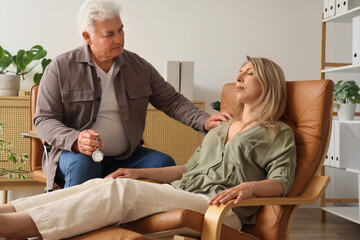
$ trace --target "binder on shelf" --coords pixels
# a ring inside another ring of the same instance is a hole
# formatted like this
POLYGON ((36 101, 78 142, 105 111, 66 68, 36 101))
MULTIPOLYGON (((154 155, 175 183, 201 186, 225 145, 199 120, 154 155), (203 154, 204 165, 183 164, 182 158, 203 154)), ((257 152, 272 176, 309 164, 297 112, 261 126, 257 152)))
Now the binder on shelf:
POLYGON ((342 2, 344 0, 336 0, 335 3, 335 15, 340 15, 342 12, 342 6, 341 8, 342 2))
POLYGON ((360 22, 360 16, 356 16, 358 17, 354 17, 352 23, 352 64, 355 65, 360 63, 359 58, 359 48, 360 42, 359 43, 360 36, 359 38, 360 30, 359 32, 360 22))
POLYGON ((181 62, 180 67, 180 93, 190 100, 194 100, 193 92, 194 86, 194 62, 189 62, 183 61, 185 62, 181 62))
POLYGON ((324 19, 329 17, 329 9, 328 8, 329 4, 329 0, 324 0, 323 16, 324 19))
POLYGON ((335 124, 334 121, 332 125, 332 129, 331 133, 332 132, 329 145, 330 150, 329 153, 330 153, 329 156, 329 166, 331 166, 335 167, 335 156, 334 158, 335 154, 335 124))
POLYGON ((341 11, 343 13, 347 12, 348 10, 348 0, 342 0, 341 11))
POLYGON ((334 129, 333 127, 334 133, 334 166, 338 168, 340 167, 340 131, 339 122, 334 122, 334 129))
POLYGON ((177 92, 181 91, 180 90, 180 61, 168 61, 167 64, 167 76, 166 80, 174 87, 177 92))
POLYGON ((328 10, 329 14, 328 12, 328 17, 332 17, 335 16, 335 5, 336 1, 334 0, 328 0, 328 10))
POLYGON ((326 166, 330 166, 329 160, 330 154, 330 143, 328 149, 326 156, 325 157, 324 164, 322 165, 326 166))

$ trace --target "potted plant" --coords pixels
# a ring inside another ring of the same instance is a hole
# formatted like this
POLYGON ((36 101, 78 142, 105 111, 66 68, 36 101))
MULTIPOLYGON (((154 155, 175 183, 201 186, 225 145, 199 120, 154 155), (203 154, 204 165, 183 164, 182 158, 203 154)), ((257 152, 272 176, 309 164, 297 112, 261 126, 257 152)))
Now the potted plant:
POLYGON ((356 81, 353 80, 349 81, 342 81, 342 80, 337 82, 334 86, 334 90, 333 94, 334 98, 334 106, 338 111, 339 120, 353 120, 354 115, 357 103, 360 103, 360 96, 359 91, 360 89, 356 81))
MULTIPOLYGON (((6 160, 0 159, 0 162, 12 162, 14 165, 19 163, 21 164, 26 163, 24 162, 29 159, 27 154, 18 154, 11 151, 11 147, 13 146, 13 142, 6 142, 4 139, 0 138, 0 152, 5 152, 6 154, 6 160)), ((22 165, 19 166, 15 167, 15 165, 13 169, 0 168, 0 177, 6 175, 10 180, 14 179, 14 174, 15 176, 16 174, 19 179, 26 179, 25 173, 29 172, 22 169, 22 165)), ((0 122, 0 136, 3 132, 4 124, 0 122)))
POLYGON ((23 80, 25 75, 31 72, 41 61, 42 68, 42 72, 34 74, 34 84, 39 83, 46 67, 51 61, 51 59, 46 59, 47 51, 43 49, 43 47, 39 45, 34 45, 30 50, 26 51, 22 49, 18 51, 16 55, 13 55, 1 46, 0 47, 0 96, 17 96, 18 91, 20 87, 20 76, 23 80), (11 65, 14 67, 11 71, 9 68, 11 65))

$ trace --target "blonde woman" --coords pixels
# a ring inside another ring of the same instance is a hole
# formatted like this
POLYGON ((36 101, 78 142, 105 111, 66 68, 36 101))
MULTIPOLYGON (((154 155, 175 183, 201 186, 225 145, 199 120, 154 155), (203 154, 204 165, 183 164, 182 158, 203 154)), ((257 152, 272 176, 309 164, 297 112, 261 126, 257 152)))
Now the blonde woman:
MULTIPOLYGON (((241 68, 236 78, 236 88, 238 104, 238 112, 232 121, 222 123, 206 135, 203 142, 185 165, 150 169, 120 169, 108 175, 106 179, 95 179, 74 187, 45 194, 17 200, 0 207, 0 237, 19 238, 40 236, 46 239, 59 239, 73 236, 111 225, 132 221, 156 213, 184 208, 204 213, 210 204, 220 204, 234 198, 236 202, 254 196, 285 196, 293 184, 296 161, 296 153, 294 136, 290 127, 278 120, 284 113, 286 98, 286 87, 284 75, 280 67, 269 59, 247 57, 247 61, 241 68), (150 183, 136 180, 140 178, 154 179, 165 184, 150 183)), ((254 224, 258 207, 244 207, 231 210, 224 220, 224 224, 240 231, 242 224, 254 224)))

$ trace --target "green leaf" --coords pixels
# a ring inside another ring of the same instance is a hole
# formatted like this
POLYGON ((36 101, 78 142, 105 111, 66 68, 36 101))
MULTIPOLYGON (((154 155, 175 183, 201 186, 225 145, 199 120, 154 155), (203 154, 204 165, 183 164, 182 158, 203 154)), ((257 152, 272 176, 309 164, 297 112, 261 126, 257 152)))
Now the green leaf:
POLYGON ((34 54, 33 60, 38 60, 43 58, 47 55, 47 51, 46 50, 43 50, 39 51, 35 56, 34 54))
POLYGON ((17 72, 18 74, 26 69, 27 64, 26 64, 28 56, 24 50, 19 50, 15 58, 17 60, 15 61, 17 68, 17 72))
POLYGON ((10 161, 15 164, 17 163, 17 158, 13 155, 15 154, 9 153, 8 153, 6 157, 8 161, 10 161))
POLYGON ((32 47, 30 51, 34 52, 35 53, 36 53, 43 50, 43 47, 39 45, 36 45, 32 47))
POLYGON ((5 51, 0 45, 0 61, 1 63, 5 55, 5 51))
POLYGON ((2 134, 3 133, 4 123, 0 122, 0 134, 2 134))
POLYGON ((8 177, 11 181, 12 179, 13 181, 14 177, 12 172, 8 172, 8 177))
POLYGON ((214 102, 210 104, 213 109, 219 111, 220 111, 221 103, 219 101, 215 101, 217 102, 214 102))
POLYGON ((13 61, 13 56, 6 50, 4 50, 5 52, 4 58, 3 59, 1 63, 0 61, 0 65, 1 69, 5 70, 6 68, 10 66, 10 65, 13 61))
POLYGON ((33 78, 34 84, 39 84, 42 76, 43 75, 39 73, 35 73, 34 77, 33 78))
POLYGON ((26 176, 24 174, 20 173, 18 173, 18 178, 24 180, 26 179, 26 176))
POLYGON ((23 170, 22 169, 22 166, 20 166, 16 169, 19 171, 23 170))
POLYGON ((43 59, 41 63, 43 72, 44 72, 46 68, 48 65, 48 63, 49 65, 52 60, 50 59, 45 59, 47 58, 43 59))

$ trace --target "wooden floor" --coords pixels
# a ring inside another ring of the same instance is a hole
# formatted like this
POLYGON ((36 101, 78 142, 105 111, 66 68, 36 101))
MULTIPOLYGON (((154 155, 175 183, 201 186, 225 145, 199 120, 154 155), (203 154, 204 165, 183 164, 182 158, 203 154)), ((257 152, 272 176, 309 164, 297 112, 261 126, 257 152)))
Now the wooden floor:
POLYGON ((295 215, 290 233, 290 240, 302 240, 306 239, 323 240, 338 240, 342 239, 349 240, 360 240, 360 225, 337 216, 326 212, 326 221, 321 223, 320 214, 320 209, 312 208, 299 208, 295 215))

